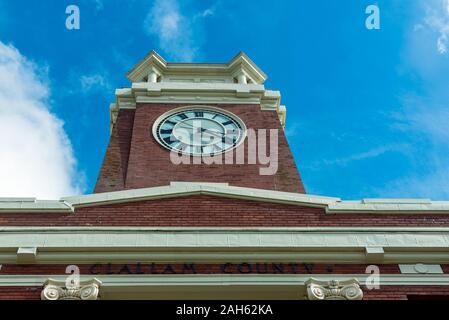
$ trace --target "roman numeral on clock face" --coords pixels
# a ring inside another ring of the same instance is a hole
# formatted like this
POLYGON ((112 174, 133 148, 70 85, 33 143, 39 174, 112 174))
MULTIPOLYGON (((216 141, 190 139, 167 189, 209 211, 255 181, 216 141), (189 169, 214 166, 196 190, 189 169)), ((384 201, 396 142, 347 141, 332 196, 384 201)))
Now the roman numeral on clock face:
POLYGON ((181 118, 181 120, 189 119, 188 118, 188 116, 183 113, 177 115, 181 118))
POLYGON ((171 145, 177 141, 173 139, 171 135, 170 137, 163 138, 164 142, 168 144, 169 145, 171 145))
POLYGON ((195 117, 199 118, 203 118, 204 117, 204 113, 200 111, 196 111, 195 113, 195 117))
POLYGON ((195 151, 198 155, 199 154, 203 153, 204 149, 204 147, 197 146, 196 148, 195 146, 195 151))
POLYGON ((163 134, 171 134, 173 130, 171 129, 161 129, 160 133, 163 134))
POLYGON ((234 139, 236 138, 224 137, 223 136, 222 141, 224 144, 228 144, 232 145, 235 144, 236 140, 234 139))
POLYGON ((187 144, 181 143, 179 147, 180 150, 185 151, 189 146, 187 144))
POLYGON ((224 126, 228 126, 227 125, 233 124, 233 121, 229 121, 231 120, 227 121, 221 124, 224 126))

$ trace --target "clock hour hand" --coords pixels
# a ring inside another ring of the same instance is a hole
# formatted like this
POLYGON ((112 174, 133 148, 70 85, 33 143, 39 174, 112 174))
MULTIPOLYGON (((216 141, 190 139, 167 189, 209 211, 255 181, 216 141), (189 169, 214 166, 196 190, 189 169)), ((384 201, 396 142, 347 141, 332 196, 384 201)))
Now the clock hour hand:
MULTIPOLYGON (((212 130, 198 127, 202 133, 206 132, 212 135, 214 135, 218 137, 222 137, 226 134, 222 133, 221 133, 215 130, 212 130)), ((183 123, 179 125, 181 128, 190 129, 195 129, 195 127, 194 126, 187 123, 183 123)))
POLYGON ((226 135, 223 133, 218 132, 218 131, 207 129, 202 128, 201 131, 202 133, 207 132, 207 133, 218 137, 222 137, 226 135))

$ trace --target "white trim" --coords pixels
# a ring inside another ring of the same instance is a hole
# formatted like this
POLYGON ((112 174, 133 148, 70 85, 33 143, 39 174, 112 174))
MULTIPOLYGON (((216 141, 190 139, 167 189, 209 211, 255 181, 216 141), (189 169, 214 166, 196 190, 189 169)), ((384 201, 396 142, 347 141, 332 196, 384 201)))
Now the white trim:
POLYGON ((88 207, 169 198, 197 195, 209 195, 228 198, 311 207, 324 208, 327 214, 387 214, 392 215, 403 214, 412 215, 435 214, 449 214, 449 201, 438 201, 405 199, 379 199, 379 201, 368 200, 352 201, 344 201, 339 198, 276 191, 232 186, 221 184, 189 182, 173 183, 169 186, 128 190, 63 198, 55 201, 43 201, 37 200, 33 201, 18 199, 7 199, 0 202, 0 213, 20 212, 33 213, 51 212, 58 213, 72 213, 76 207, 88 207))
MULTIPOLYGON (((224 104, 257 105, 261 104, 261 100, 256 97, 235 97, 222 95, 210 96, 204 97, 206 96, 190 95, 192 96, 184 95, 180 96, 172 95, 166 95, 168 96, 154 97, 138 96, 131 102, 126 103, 122 102, 120 104, 120 109, 135 109, 138 104, 164 103, 171 104, 198 104, 198 103, 207 105, 210 104, 224 104)), ((272 109, 267 107, 265 110, 263 105, 262 110, 272 111, 272 109)))
POLYGON ((253 230, 223 229, 211 230, 190 228, 183 230, 179 228, 154 230, 150 228, 103 228, 99 227, 55 228, 49 227, 39 228, 2 227, 0 231, 0 263, 14 263, 18 261, 17 248, 36 248, 35 263, 62 263, 121 262, 223 262, 283 262, 294 261, 320 263, 423 263, 432 264, 449 263, 449 228, 438 230, 409 230, 397 229, 392 231, 378 230, 357 230, 333 228, 318 230, 304 228, 296 230, 287 229, 267 230, 253 230))
POLYGON ((400 264, 399 267, 402 274, 444 274, 444 270, 443 272, 441 265, 434 265, 418 263, 419 264, 400 264))
MULTIPOLYGON (((196 104, 237 104, 260 105, 261 110, 276 111, 280 117, 281 123, 285 123, 285 106, 281 106, 281 96, 279 91, 265 90, 264 85, 250 84, 245 85, 230 83, 189 83, 169 82, 153 83, 144 82, 140 83, 133 83, 131 88, 116 89, 116 99, 115 104, 117 109, 129 109, 136 108, 137 104, 142 103, 164 103, 171 104, 175 103, 196 104)), ((112 124, 114 119, 110 119, 112 124)))
POLYGON ((170 186, 128 190, 106 193, 64 198, 63 199, 74 207, 98 205, 117 203, 122 203, 155 199, 161 199, 170 197, 174 197, 194 195, 211 195, 267 202, 283 203, 297 205, 302 205, 304 204, 317 207, 323 207, 341 199, 327 197, 317 196, 295 193, 291 193, 259 189, 230 186, 226 186, 222 184, 200 183, 185 183, 181 184, 174 182, 170 186))
MULTIPOLYGON (((364 286, 369 275, 363 274, 320 274, 286 275, 241 275, 237 274, 221 275, 208 275, 199 274, 195 275, 146 275, 142 276, 136 275, 94 275, 95 279, 101 283, 101 289, 131 287, 133 288, 159 286, 167 287, 192 285, 200 287, 207 286, 217 286, 221 287, 225 285, 238 286, 269 286, 302 287, 312 278, 328 281, 334 280, 343 281, 355 278, 364 286)), ((382 274, 380 278, 380 286, 449 286, 449 275, 421 275, 382 274)), ((52 279, 56 281, 65 281, 68 275, 0 275, 0 287, 15 286, 43 286, 48 279, 52 279)), ((92 280, 93 275, 81 275, 81 281, 87 281, 92 280)))

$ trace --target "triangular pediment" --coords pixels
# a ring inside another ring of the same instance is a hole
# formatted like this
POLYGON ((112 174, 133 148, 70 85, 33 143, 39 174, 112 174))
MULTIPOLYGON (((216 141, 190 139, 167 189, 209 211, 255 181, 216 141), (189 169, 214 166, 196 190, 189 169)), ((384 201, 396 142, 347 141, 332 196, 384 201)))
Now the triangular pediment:
POLYGON ((366 199, 354 201, 344 201, 339 198, 287 192, 231 186, 226 183, 174 182, 167 186, 102 193, 63 198, 59 200, 44 201, 31 198, 0 199, 0 212, 34 212, 38 213, 45 212, 73 212, 78 208, 102 206, 146 201, 195 196, 210 196, 231 199, 237 199, 265 203, 283 204, 302 207, 322 208, 329 214, 346 214, 350 213, 379 214, 427 214, 431 213, 442 214, 449 214, 449 201, 433 201, 429 199, 366 199))

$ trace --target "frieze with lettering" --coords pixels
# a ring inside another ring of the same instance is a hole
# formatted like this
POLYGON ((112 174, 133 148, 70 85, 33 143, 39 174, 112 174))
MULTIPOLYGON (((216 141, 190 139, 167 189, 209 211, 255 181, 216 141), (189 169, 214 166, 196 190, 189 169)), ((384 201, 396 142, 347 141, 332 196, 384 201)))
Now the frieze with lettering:
MULTIPOLYGON (((206 274, 293 274, 314 274, 314 264, 298 263, 234 263, 212 264, 196 264, 192 263, 176 264, 136 263, 138 264, 109 264, 95 264, 89 266, 89 273, 94 275, 99 274, 114 274, 118 275, 123 274, 206 274)), ((324 269, 328 274, 333 272, 333 266, 328 266, 324 269)))

